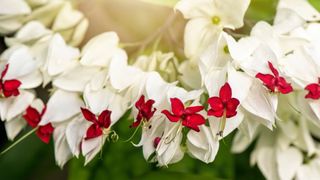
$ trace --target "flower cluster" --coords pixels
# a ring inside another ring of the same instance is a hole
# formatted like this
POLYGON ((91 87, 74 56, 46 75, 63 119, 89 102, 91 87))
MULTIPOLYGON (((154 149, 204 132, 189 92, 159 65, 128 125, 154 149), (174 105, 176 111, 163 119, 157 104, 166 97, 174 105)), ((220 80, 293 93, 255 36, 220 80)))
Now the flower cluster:
POLYGON ((84 16, 72 7, 68 1, 59 0, 45 1, 39 5, 22 0, 2 0, 0 4, 0 33, 5 35, 13 32, 14 36, 5 36, 5 42, 8 47, 0 56, 0 115, 5 124, 8 137, 12 141, 27 124, 36 129, 36 133, 43 142, 48 143, 53 135, 56 162, 61 167, 73 157, 84 156, 86 165, 100 152, 107 139, 118 136, 111 126, 120 122, 125 113, 130 111, 133 119, 129 128, 142 128, 141 141, 133 146, 142 147, 144 159, 165 166, 180 161, 185 153, 206 163, 213 162, 217 154, 221 140, 237 129, 233 143, 232 152, 237 153, 244 151, 252 142, 257 141, 251 156, 251 165, 257 164, 266 179, 316 179, 320 178, 320 97, 320 14, 306 0, 279 0, 275 19, 272 25, 263 21, 257 22, 252 28, 250 34, 239 38, 230 33, 244 25, 244 17, 251 0, 181 0, 175 5, 176 13, 181 13, 187 21, 184 37, 184 53, 187 60, 180 60, 172 53, 153 52, 149 55, 142 54, 129 61, 127 52, 122 48, 118 35, 114 32, 106 32, 93 37, 80 50, 78 46, 82 39, 88 24, 84 16), (35 89, 40 87, 52 87, 49 99, 45 104, 35 93, 35 89), (45 15, 47 11, 54 12, 55 16, 45 15), (74 33, 61 33, 67 29, 74 33))

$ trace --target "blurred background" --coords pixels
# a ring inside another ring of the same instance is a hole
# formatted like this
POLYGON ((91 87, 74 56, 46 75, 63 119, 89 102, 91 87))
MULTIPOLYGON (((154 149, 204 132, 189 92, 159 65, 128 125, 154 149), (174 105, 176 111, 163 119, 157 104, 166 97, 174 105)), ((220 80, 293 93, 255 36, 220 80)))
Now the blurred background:
MULTIPOLYGON (((54 179, 87 180, 114 179, 118 180, 135 179, 143 180, 144 179, 175 179, 179 178, 200 180, 205 179, 264 179, 259 170, 255 167, 250 167, 249 162, 251 147, 244 153, 239 155, 230 154, 233 134, 230 135, 221 143, 219 152, 214 162, 210 164, 206 164, 191 158, 186 154, 182 161, 167 168, 159 168, 154 164, 147 163, 144 159, 142 153, 142 149, 133 147, 130 143, 124 143, 120 141, 115 143, 109 142, 104 145, 102 157, 98 155, 87 167, 83 166, 84 161, 82 157, 78 159, 75 158, 70 161, 61 169, 55 165, 53 146, 52 142, 48 145, 43 143, 33 134, 4 155, 0 157, 0 179, 6 180, 25 179, 49 180, 54 179)), ((120 35, 121 42, 130 43, 140 42, 145 40, 162 26, 173 13, 173 10, 167 7, 154 5, 142 2, 138 0, 73 0, 78 8, 87 16, 90 22, 90 26, 87 34, 84 43, 93 36, 105 31, 115 31, 120 35)), ((251 25, 260 20, 272 22, 278 0, 252 0, 250 7, 246 15, 246 19, 250 21, 241 31, 247 31, 251 25)), ((170 32, 165 34, 161 42, 161 47, 164 51, 168 50, 170 46, 174 46, 174 50, 177 55, 183 57, 182 50, 183 46, 182 42, 183 30, 185 22, 180 14, 176 16, 174 22, 170 28, 170 32)), ((134 130, 128 128, 131 122, 125 119, 114 126, 121 139, 126 139, 132 134, 134 130)), ((10 144, 7 140, 3 124, 0 120, 0 150, 2 150, 10 144)), ((309 0, 319 11, 320 9, 320 0, 309 0)), ((5 49, 3 39, 0 39, 0 53, 5 49)), ((134 53, 138 50, 135 47, 127 49, 128 53, 134 53)), ((26 129, 21 134, 27 133, 31 129, 26 129)), ((133 141, 138 142, 138 134, 133 141)))

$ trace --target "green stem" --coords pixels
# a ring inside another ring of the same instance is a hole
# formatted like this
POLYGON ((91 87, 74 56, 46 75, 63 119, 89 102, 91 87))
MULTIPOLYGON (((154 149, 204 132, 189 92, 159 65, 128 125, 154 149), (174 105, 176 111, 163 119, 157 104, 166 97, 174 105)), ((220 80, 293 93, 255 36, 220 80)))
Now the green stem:
POLYGON ((23 136, 16 141, 11 145, 1 152, 0 155, 1 156, 3 155, 11 149, 18 144, 23 140, 29 136, 37 130, 39 128, 35 128, 33 129, 23 136))
POLYGON ((142 123, 140 123, 138 127, 137 126, 134 132, 127 140, 126 140, 122 142, 128 142, 132 140, 138 131, 141 126, 142 123))

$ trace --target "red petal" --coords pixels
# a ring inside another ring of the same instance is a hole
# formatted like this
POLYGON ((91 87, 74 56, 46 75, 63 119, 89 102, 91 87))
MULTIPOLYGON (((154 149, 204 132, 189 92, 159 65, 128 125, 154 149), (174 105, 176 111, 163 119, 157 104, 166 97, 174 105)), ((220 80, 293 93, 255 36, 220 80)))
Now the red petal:
POLYGON ((287 94, 293 91, 293 89, 291 85, 292 84, 287 83, 287 82, 283 77, 279 77, 278 80, 278 88, 279 92, 281 92, 283 94, 287 94))
POLYGON ((6 80, 3 84, 2 91, 3 89, 3 93, 5 97, 16 96, 18 96, 20 93, 18 89, 20 87, 21 83, 19 80, 6 80))
POLYGON ((111 111, 107 110, 105 110, 99 115, 98 120, 98 121, 101 127, 108 128, 109 128, 109 127, 111 123, 110 114, 111 116, 111 111))
POLYGON ((226 117, 229 118, 230 118, 236 115, 237 114, 237 110, 236 112, 238 106, 240 103, 238 99, 234 98, 233 98, 229 101, 228 102, 226 106, 226 117))
POLYGON ((174 115, 178 116, 182 116, 184 112, 184 104, 182 103, 180 99, 176 98, 170 98, 171 104, 171 108, 174 115))
POLYGON ((221 97, 222 102, 227 102, 232 96, 232 91, 230 85, 227 83, 225 83, 221 88, 219 93, 220 99, 221 97))
POLYGON ((214 109, 209 109, 208 112, 208 116, 222 117, 223 115, 224 109, 216 111, 212 110, 214 109))
POLYGON ((199 132, 200 130, 198 126, 201 125, 205 124, 205 120, 203 116, 198 114, 194 114, 192 115, 188 115, 184 121, 182 123, 183 126, 187 127, 196 131, 199 132))
POLYGON ((19 95, 19 91, 3 91, 3 95, 6 97, 16 96, 19 95))
POLYGON ((166 115, 167 118, 172 122, 176 122, 180 120, 180 117, 178 116, 176 116, 172 114, 167 110, 163 110, 162 112, 165 116, 166 115))
POLYGON ((149 100, 145 103, 145 104, 147 108, 151 110, 153 105, 155 102, 155 101, 151 99, 149 100))
POLYGON ((233 98, 229 100, 226 105, 227 113, 229 112, 227 111, 235 111, 240 103, 238 99, 234 98, 233 98))
POLYGON ((30 105, 26 110, 26 112, 23 116, 23 117, 32 128, 33 126, 33 128, 37 126, 41 119, 41 117, 39 113, 36 109, 31 107, 30 105))
POLYGON ((266 74, 258 73, 255 77, 261 80, 266 87, 273 92, 275 91, 275 86, 274 81, 275 77, 274 76, 270 74, 266 74))
POLYGON ((101 136, 103 133, 101 129, 98 125, 94 124, 92 124, 87 130, 85 140, 91 139, 97 137, 101 136))
POLYGON ((279 75, 279 74, 278 70, 274 68, 273 64, 269 61, 268 60, 268 65, 270 69, 274 75, 274 76, 278 77, 279 75))
POLYGON ((139 115, 138 113, 137 119, 135 122, 134 121, 130 127, 134 127, 134 128, 139 126, 141 122, 142 118, 138 118, 139 117, 142 117, 140 116, 139 115))
POLYGON ((314 100, 320 99, 320 85, 315 83, 311 84, 310 84, 305 87, 306 88, 304 89, 309 91, 307 95, 306 94, 305 98, 315 99, 314 100))
POLYGON ((193 114, 198 112, 204 109, 204 107, 202 106, 191 106, 193 107, 188 107, 185 109, 185 113, 188 114, 193 114))
POLYGON ((51 124, 51 123, 48 124, 43 126, 39 126, 39 127, 36 133, 37 135, 43 142, 48 144, 50 140, 51 134, 53 133, 54 129, 51 124))
POLYGON ((143 104, 144 104, 145 100, 145 98, 143 94, 135 104, 135 107, 138 109, 140 109, 143 104))
POLYGON ((81 108, 81 111, 85 119, 91 122, 96 123, 97 123, 96 115, 94 114, 89 110, 85 108, 81 108))
POLYGON ((46 111, 47 107, 45 104, 44 107, 41 112, 40 116, 42 117, 46 111))
POLYGON ((1 79, 3 79, 7 72, 9 67, 9 63, 8 65, 7 63, 4 69, 1 74, 1 79))
POLYGON ((159 143, 160 143, 161 137, 156 137, 153 142, 154 149, 155 147, 156 149, 159 143))
POLYGON ((224 106, 222 100, 218 97, 212 97, 208 99, 208 102, 212 110, 217 111, 223 110, 224 108, 224 106))
POLYGON ((228 118, 230 118, 236 115, 237 113, 237 111, 235 110, 233 111, 227 111, 226 116, 228 118))
POLYGON ((3 89, 8 91, 12 91, 18 89, 21 84, 22 83, 18 80, 8 80, 4 81, 4 84, 3 89))

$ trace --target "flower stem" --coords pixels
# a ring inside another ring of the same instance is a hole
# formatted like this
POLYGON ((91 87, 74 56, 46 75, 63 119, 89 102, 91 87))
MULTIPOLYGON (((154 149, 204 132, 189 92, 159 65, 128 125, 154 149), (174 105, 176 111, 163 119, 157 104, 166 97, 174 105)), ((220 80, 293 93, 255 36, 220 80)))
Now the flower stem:
POLYGON ((25 139, 37 130, 39 128, 35 128, 33 129, 20 138, 4 150, 0 153, 0 157, 1 156, 3 155, 15 146, 25 139))
POLYGON ((138 127, 137 126, 134 132, 128 139, 123 141, 124 142, 128 142, 132 140, 138 131, 141 126, 142 123, 140 123, 138 127))

